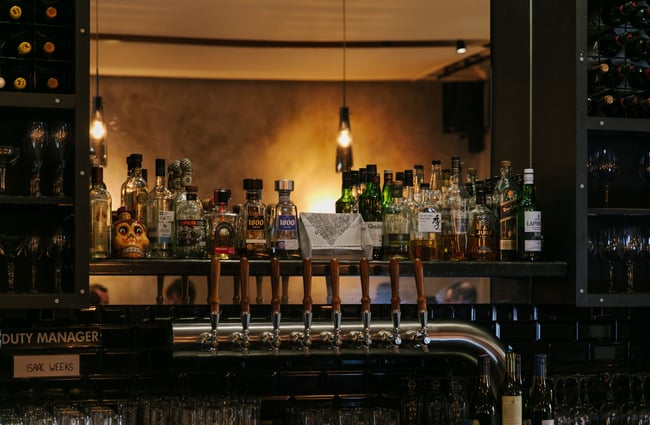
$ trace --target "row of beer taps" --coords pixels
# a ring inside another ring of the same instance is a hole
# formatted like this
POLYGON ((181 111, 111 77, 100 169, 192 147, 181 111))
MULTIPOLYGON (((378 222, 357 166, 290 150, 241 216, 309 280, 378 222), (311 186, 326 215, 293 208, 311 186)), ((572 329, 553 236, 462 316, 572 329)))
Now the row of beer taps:
POLYGON ((310 354, 315 345, 339 355, 344 344, 366 353, 370 353, 372 345, 398 353, 401 347, 418 348, 426 353, 429 343, 427 301, 424 291, 423 266, 419 258, 413 261, 417 298, 417 320, 404 324, 401 319, 400 278, 399 260, 391 259, 389 263, 391 290, 391 320, 371 323, 370 266, 367 258, 359 260, 359 274, 361 286, 361 322, 342 321, 340 286, 340 267, 338 258, 329 261, 329 283, 331 287, 331 323, 313 323, 312 276, 312 262, 310 258, 303 259, 302 283, 303 281, 302 323, 281 323, 280 272, 280 261, 277 257, 270 260, 271 300, 271 328, 266 324, 252 324, 249 293, 249 260, 241 257, 239 264, 240 296, 240 326, 234 328, 232 323, 227 324, 221 323, 219 288, 221 273, 221 261, 214 258, 211 263, 208 300, 210 315, 210 329, 200 333, 197 341, 200 350, 214 353, 223 352, 223 345, 229 346, 228 352, 237 351, 245 356, 251 354, 252 345, 258 346, 264 351, 279 355, 286 344, 290 350, 310 354))

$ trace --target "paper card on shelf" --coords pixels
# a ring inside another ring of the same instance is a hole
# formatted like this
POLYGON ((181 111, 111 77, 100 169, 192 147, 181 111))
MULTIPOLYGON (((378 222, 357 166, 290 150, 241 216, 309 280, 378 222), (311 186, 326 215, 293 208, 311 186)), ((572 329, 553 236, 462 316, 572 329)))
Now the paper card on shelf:
POLYGON ((372 248, 365 224, 360 214, 338 213, 317 213, 303 212, 300 216, 300 234, 302 254, 304 258, 323 259, 337 258, 342 259, 360 259, 364 257, 370 257, 372 253, 372 248))
POLYGON ((71 355, 18 355, 14 356, 14 378, 41 378, 64 377, 77 377, 81 375, 80 370, 80 358, 79 354, 73 354, 71 355))

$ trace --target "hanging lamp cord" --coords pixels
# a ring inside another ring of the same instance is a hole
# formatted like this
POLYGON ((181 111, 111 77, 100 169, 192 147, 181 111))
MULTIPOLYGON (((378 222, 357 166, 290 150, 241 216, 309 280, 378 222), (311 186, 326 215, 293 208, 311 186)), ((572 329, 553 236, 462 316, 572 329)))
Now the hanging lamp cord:
POLYGON ((95 35, 96 49, 95 54, 96 58, 96 97, 99 97, 99 0, 96 0, 95 11, 95 35))
POLYGON ((342 0, 342 24, 343 32, 342 55, 342 73, 343 77, 342 86, 342 106, 346 107, 346 48, 347 44, 346 33, 346 0, 342 0))

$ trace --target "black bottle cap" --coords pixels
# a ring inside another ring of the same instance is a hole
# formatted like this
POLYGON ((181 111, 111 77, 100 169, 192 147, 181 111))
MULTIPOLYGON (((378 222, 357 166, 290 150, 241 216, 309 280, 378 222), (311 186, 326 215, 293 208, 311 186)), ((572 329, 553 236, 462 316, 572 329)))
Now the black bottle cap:
POLYGON ((132 163, 131 163, 134 168, 140 168, 142 164, 143 158, 142 154, 134 153, 132 154, 131 155, 131 159, 132 163))
POLYGON ((357 186, 358 184, 359 186, 359 170, 351 170, 350 173, 351 185, 357 186))
POLYGON ((414 177, 413 170, 409 169, 405 170, 404 169, 404 174, 403 185, 408 187, 412 187, 413 185, 413 179, 414 177))
POLYGON ((372 175, 377 174, 377 165, 375 164, 367 164, 366 167, 366 171, 368 175, 372 175))
POLYGON ((213 191, 215 202, 215 203, 220 204, 226 204, 230 201, 231 195, 230 190, 226 189, 217 189, 213 191))
POLYGON ((352 179, 351 172, 349 171, 343 171, 342 174, 342 188, 348 188, 350 187, 352 183, 352 179))
POLYGON ((251 178, 245 178, 243 181, 243 189, 246 190, 252 190, 256 189, 255 184, 255 180, 251 178))
POLYGON ((91 182, 94 184, 98 184, 103 182, 103 168, 101 167, 92 167, 91 172, 91 182))
POLYGON ((165 176, 165 159, 157 158, 155 161, 155 175, 158 176, 165 176))
POLYGON ((255 179, 254 183, 255 187, 254 188, 258 190, 262 190, 263 188, 263 180, 261 179, 255 179))

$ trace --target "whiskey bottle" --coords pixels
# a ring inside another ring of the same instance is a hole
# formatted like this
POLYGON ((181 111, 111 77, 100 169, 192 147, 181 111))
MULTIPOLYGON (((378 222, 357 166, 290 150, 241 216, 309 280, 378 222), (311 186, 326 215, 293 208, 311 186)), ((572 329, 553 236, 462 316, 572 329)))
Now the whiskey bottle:
POLYGON ((501 420, 502 425, 522 425, 523 406, 522 399, 522 389, 516 378, 516 354, 511 351, 507 351, 505 360, 506 372, 504 381, 499 392, 499 404, 501 420))
POLYGON ((356 200, 353 195, 352 182, 352 171, 343 171, 342 176, 341 197, 336 200, 335 205, 335 213, 358 213, 358 205, 356 200))
POLYGON ((438 260, 443 259, 442 248, 443 243, 442 236, 442 217, 439 205, 434 199, 432 192, 426 183, 421 186, 421 193, 422 201, 414 214, 411 215, 411 223, 409 249, 409 257, 412 259, 418 258, 423 261, 438 260))
POLYGON ((276 256, 281 259, 297 259, 301 258, 300 246, 298 228, 298 211, 296 205, 290 200, 290 194, 294 189, 294 184, 293 180, 282 179, 274 181, 274 188, 279 197, 277 204, 268 207, 269 214, 268 217, 269 235, 271 255, 276 256))
POLYGON ((241 207, 239 215, 239 234, 241 250, 241 255, 251 259, 264 259, 269 258, 268 243, 268 235, 266 207, 260 200, 260 194, 263 187, 263 183, 261 179, 247 178, 243 180, 243 188, 246 192, 246 201, 241 207))
POLYGON ((365 223, 371 241, 372 249, 372 255, 373 259, 378 260, 382 259, 382 246, 383 242, 382 235, 383 228, 382 213, 382 198, 379 189, 380 182, 376 164, 368 164, 366 167, 367 178, 366 189, 360 197, 359 204, 359 211, 365 223))
POLYGON ((421 201, 421 196, 420 191, 421 185, 424 181, 424 166, 420 164, 415 164, 413 170, 414 170, 413 185, 413 197, 415 204, 419 204, 421 201))
POLYGON ((410 212, 408 206, 404 204, 402 187, 398 185, 391 185, 392 193, 391 202, 382 212, 383 229, 382 234, 383 241, 382 245, 383 253, 383 260, 389 260, 393 258, 404 260, 409 258, 410 218, 410 212))
POLYGON ((554 421, 551 392, 546 383, 546 354, 537 354, 535 357, 534 372, 532 384, 529 393, 526 418, 528 423, 532 425, 553 425, 554 421))
POLYGON ((500 177, 494 189, 495 199, 498 209, 499 231, 498 247, 499 249, 499 259, 503 261, 509 261, 518 259, 519 236, 518 211, 521 195, 519 188, 511 177, 511 162, 507 160, 500 161, 500 177))
POLYGON ((460 181, 461 171, 461 166, 460 157, 453 156, 449 187, 445 195, 443 206, 443 248, 446 260, 464 260, 467 252, 467 234, 468 210, 467 208, 469 196, 464 186, 460 181))
POLYGON ((156 178, 155 185, 149 195, 150 203, 147 210, 148 215, 147 222, 147 234, 150 241, 150 256, 156 258, 173 257, 172 243, 172 239, 174 223, 174 199, 171 191, 166 187, 165 176, 165 160, 159 158, 155 160, 155 172, 156 178))
POLYGON ((185 189, 186 199, 180 202, 175 213, 174 239, 173 244, 176 258, 194 258, 199 259, 207 257, 206 223, 203 208, 201 202, 198 198, 198 186, 187 186, 185 189))
POLYGON ((528 168, 524 170, 524 181, 521 201, 519 209, 519 225, 523 235, 521 239, 522 246, 519 248, 524 260, 529 261, 537 261, 541 259, 542 253, 543 238, 542 227, 542 214, 537 205, 536 200, 534 180, 534 172, 532 168, 528 168))
POLYGON ((237 258, 237 252, 238 240, 237 242, 238 215, 228 209, 228 205, 231 195, 229 189, 216 189, 214 192, 214 201, 215 205, 208 218, 209 234, 209 246, 211 254, 213 258, 226 259, 233 259, 237 258))
POLYGON ((89 195, 90 209, 90 259, 104 259, 110 257, 111 237, 111 217, 112 209, 110 193, 104 188, 103 177, 103 168, 94 166, 91 170, 91 186, 89 195))
POLYGON ((470 409, 471 419, 472 425, 497 425, 497 421, 496 402, 495 397, 491 383, 491 369, 490 356, 483 354, 478 357, 478 364, 479 372, 478 379, 470 409))
POLYGON ((497 255, 497 245, 496 247, 497 232, 496 217, 493 211, 486 206, 486 196, 484 187, 479 184, 476 189, 476 202, 475 206, 471 212, 469 222, 468 259, 476 261, 492 261, 496 259, 497 255))
POLYGON ((636 1, 626 1, 616 5, 603 7, 601 14, 601 20, 604 25, 615 27, 625 25, 633 14, 637 13, 638 6, 636 1))

